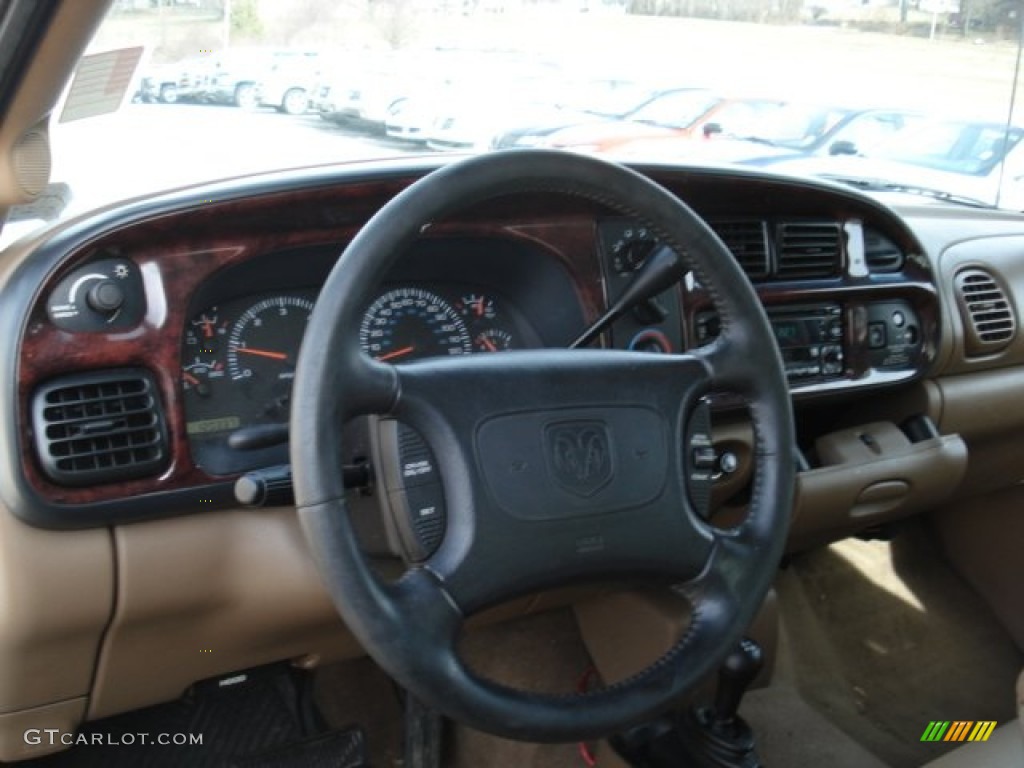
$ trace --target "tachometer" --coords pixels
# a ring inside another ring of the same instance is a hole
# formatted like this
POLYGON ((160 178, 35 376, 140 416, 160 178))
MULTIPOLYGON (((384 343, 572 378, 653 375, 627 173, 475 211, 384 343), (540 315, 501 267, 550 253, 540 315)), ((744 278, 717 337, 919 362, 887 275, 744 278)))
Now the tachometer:
POLYGON ((359 337, 362 349, 377 360, 399 362, 427 357, 471 354, 472 342, 465 323, 457 312, 446 300, 431 292, 420 288, 403 287, 391 290, 379 297, 368 309, 360 326, 359 337))
POLYGON ((287 448, 281 445, 239 451, 228 445, 229 437, 239 429, 264 424, 279 424, 287 421, 297 355, 313 306, 313 292, 308 290, 247 296, 208 307, 190 319, 184 330, 181 373, 186 425, 193 457, 197 465, 214 474, 228 474, 287 461, 287 448))
POLYGON ((283 295, 264 299, 245 310, 233 325, 227 339, 227 375, 244 397, 256 406, 256 415, 276 421, 287 419, 290 393, 298 351, 314 302, 306 297, 283 295))

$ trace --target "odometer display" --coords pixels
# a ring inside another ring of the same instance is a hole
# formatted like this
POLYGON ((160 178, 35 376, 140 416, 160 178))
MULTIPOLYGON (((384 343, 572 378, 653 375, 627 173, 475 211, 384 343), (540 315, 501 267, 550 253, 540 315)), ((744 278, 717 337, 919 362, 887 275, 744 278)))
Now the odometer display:
POLYGON ((359 338, 362 349, 376 360, 398 363, 429 357, 471 354, 472 341, 464 321, 447 301, 436 294, 420 288, 403 287, 388 291, 377 299, 366 312, 359 330, 359 338))

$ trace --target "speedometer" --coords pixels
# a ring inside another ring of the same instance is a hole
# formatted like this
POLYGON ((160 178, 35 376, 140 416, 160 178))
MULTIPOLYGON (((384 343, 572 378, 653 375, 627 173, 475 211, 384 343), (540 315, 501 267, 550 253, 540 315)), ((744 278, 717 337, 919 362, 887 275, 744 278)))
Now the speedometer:
POLYGON ((447 301, 434 293, 420 288, 404 287, 391 290, 379 297, 368 309, 360 326, 359 337, 362 350, 379 361, 403 362, 408 360, 428 357, 470 354, 472 350, 472 341, 464 321, 447 301))

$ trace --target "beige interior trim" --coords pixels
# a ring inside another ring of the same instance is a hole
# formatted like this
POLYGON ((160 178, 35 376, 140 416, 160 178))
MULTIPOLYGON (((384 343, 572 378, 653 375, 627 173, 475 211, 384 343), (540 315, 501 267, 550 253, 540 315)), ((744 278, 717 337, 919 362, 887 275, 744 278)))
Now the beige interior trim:
POLYGON ((81 531, 49 531, 31 527, 14 517, 7 508, 0 506, 0 671, 0 714, 7 714, 87 695, 103 630, 107 624, 114 599, 114 573, 110 534, 105 528, 81 531))
POLYGON ((818 441, 820 450, 828 460, 840 462, 797 474, 796 512, 790 534, 789 550, 797 550, 839 538, 867 527, 931 508, 946 501, 959 486, 968 466, 967 447, 959 435, 948 435, 912 444, 891 424, 882 421, 824 436, 818 441), (877 446, 877 453, 866 446, 865 439, 877 446))
POLYGON ((38 757, 66 749, 61 740, 71 738, 84 715, 87 700, 83 697, 22 711, 0 715, 0 762, 13 762, 38 757))
POLYGON ((119 581, 114 618, 104 641, 88 716, 94 719, 177 698, 193 682, 285 659, 315 656, 326 661, 361 655, 362 649, 342 623, 321 582, 292 508, 214 512, 120 527, 114 532, 119 581))
POLYGON ((46 122, 79 58, 87 47, 109 6, 109 0, 74 0, 62 3, 37 53, 33 58, 13 99, 0 122, 0 210, 13 205, 28 202, 32 199, 17 179, 15 148, 26 133, 46 122))
MULTIPOLYGON (((986 601, 1007 629, 1019 648, 1024 651, 1024 536, 1024 486, 946 506, 932 517, 945 552, 951 564, 986 601)), ((1024 695, 1024 678, 1019 688, 1024 695)))

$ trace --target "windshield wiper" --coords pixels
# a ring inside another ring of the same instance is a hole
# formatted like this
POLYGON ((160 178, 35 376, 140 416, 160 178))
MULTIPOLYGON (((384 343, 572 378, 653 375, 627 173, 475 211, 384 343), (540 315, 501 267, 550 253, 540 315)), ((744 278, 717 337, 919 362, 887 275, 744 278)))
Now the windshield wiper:
POLYGON ((969 207, 989 209, 996 209, 995 205, 968 196, 919 185, 864 177, 849 177, 841 175, 827 174, 821 174, 823 178, 857 188, 864 191, 875 191, 901 193, 917 195, 969 207))

